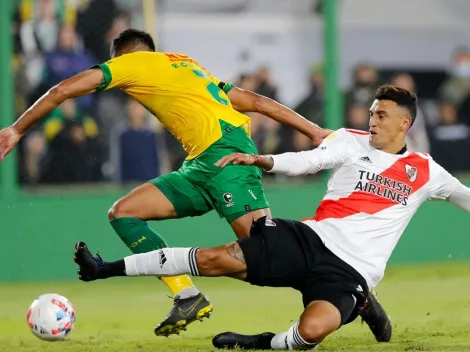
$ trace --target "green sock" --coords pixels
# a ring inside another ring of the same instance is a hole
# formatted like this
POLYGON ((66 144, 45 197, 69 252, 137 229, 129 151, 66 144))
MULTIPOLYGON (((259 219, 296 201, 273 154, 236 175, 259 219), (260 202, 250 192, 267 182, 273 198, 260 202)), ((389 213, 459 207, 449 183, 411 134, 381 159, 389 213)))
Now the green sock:
POLYGON ((121 239, 131 251, 135 254, 148 252, 162 248, 164 248, 168 246, 165 240, 148 225, 147 222, 136 218, 128 217, 122 217, 110 221, 111 225, 121 239))

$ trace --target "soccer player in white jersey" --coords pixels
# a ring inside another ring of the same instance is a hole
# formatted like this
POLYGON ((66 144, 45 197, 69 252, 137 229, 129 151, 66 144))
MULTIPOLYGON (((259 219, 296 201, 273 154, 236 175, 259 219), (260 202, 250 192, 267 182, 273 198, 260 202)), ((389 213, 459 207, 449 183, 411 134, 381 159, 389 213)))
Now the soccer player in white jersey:
POLYGON ((213 248, 166 248, 148 253, 134 255, 115 262, 103 262, 99 256, 93 256, 83 242, 76 244, 75 260, 79 267, 79 279, 89 281, 116 276, 134 276, 145 275, 168 276, 184 274, 199 276, 230 276, 258 286, 291 287, 301 291, 305 309, 299 320, 285 332, 277 334, 268 332, 256 335, 244 335, 228 332, 217 335, 213 340, 214 346, 220 348, 269 349, 314 349, 330 334, 342 326, 351 322, 359 315, 365 304, 369 290, 373 289, 383 277, 386 263, 411 218, 421 204, 428 199, 443 199, 470 213, 470 190, 440 166, 428 155, 407 150, 404 138, 416 115, 416 96, 410 91, 387 85, 377 89, 375 100, 370 109, 370 129, 368 133, 353 130, 341 129, 327 137, 318 148, 310 151, 268 156, 233 154, 224 158, 217 165, 229 168, 231 164, 256 165, 267 171, 296 175, 314 173, 324 169, 332 169, 327 192, 313 217, 300 222, 291 220, 262 218, 253 223, 250 237, 227 245, 213 248))

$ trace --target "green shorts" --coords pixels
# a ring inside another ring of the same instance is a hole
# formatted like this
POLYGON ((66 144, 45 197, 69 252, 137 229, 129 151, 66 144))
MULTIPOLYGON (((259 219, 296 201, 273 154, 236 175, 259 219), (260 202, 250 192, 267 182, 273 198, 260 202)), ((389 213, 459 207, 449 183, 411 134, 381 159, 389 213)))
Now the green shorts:
POLYGON ((221 121, 221 127, 224 134, 221 138, 200 155, 192 160, 185 161, 180 169, 152 180, 150 182, 160 189, 171 202, 175 208, 178 218, 193 216, 199 216, 215 209, 221 218, 224 217, 230 223, 241 216, 255 210, 269 207, 261 182, 262 172, 258 167, 250 166, 229 165, 224 168, 220 168, 214 165, 221 158, 232 153, 259 154, 255 144, 242 128, 238 128, 221 121))

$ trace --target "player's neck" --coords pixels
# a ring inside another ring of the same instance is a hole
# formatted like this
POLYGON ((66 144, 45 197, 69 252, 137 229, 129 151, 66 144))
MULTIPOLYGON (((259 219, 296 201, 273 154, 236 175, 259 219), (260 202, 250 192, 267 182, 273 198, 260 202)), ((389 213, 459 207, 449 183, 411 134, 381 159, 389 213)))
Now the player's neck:
POLYGON ((407 150, 406 143, 405 141, 399 141, 399 142, 388 145, 380 150, 383 152, 391 154, 402 154, 407 150))

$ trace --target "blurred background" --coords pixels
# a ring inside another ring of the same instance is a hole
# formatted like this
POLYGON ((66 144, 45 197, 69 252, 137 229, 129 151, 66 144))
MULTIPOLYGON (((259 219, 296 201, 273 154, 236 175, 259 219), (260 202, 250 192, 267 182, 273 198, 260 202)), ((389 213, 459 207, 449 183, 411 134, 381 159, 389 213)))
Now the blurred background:
MULTIPOLYGON (((470 172, 470 153, 458 152, 470 149, 470 48, 469 2, 464 0, 415 0, 396 2, 369 0, 337 0, 334 17, 327 25, 325 6, 321 0, 198 0, 14 0, 13 35, 14 114, 3 118, 4 123, 10 123, 54 84, 94 64, 108 60, 110 41, 129 26, 147 30, 155 37, 159 50, 184 53, 193 57, 218 77, 277 100, 321 126, 368 128, 368 109, 377 85, 389 82, 417 92, 420 98, 419 116, 409 135, 409 147, 414 150, 431 153, 436 160, 452 172, 470 172), (328 69, 334 94, 334 115, 326 116, 328 69), (330 33, 324 30, 330 24, 330 33)), ((111 91, 66 102, 30 131, 19 147, 16 178, 21 186, 62 184, 105 183, 124 184, 141 182, 179 168, 186 155, 170 134, 138 104, 119 91, 111 91)), ((262 154, 310 149, 310 142, 300 134, 263 116, 253 114, 253 136, 262 154)))
MULTIPOLYGON (((108 59, 110 42, 123 30, 132 26, 152 33, 159 50, 188 54, 219 78, 277 100, 321 126, 334 129, 345 127, 368 130, 368 111, 377 85, 390 82, 417 92, 419 99, 419 115, 408 137, 408 148, 425 153, 470 185, 470 0, 38 0, 0 0, 0 127, 8 126, 50 87, 80 71, 108 59)), ((215 306, 214 320, 192 327, 181 338, 157 340, 150 329, 170 310, 172 302, 165 287, 152 278, 115 280, 86 284, 78 282, 72 257, 74 242, 84 241, 110 261, 130 254, 109 225, 107 212, 113 203, 136 185, 178 168, 186 156, 173 137, 144 109, 117 89, 67 101, 31 129, 19 145, 0 165, 0 351, 135 351, 207 350, 212 335, 225 330, 253 333, 261 331, 284 331, 300 315, 301 303, 296 291, 253 287, 232 280, 196 278, 196 283, 211 299, 215 306), (41 344, 31 335, 25 321, 26 309, 37 295, 48 292, 62 293, 76 305, 78 322, 69 344, 41 344)), ((469 215, 443 202, 428 202, 417 212, 394 252, 383 283, 378 286, 379 296, 394 324, 393 343, 387 346, 376 344, 366 326, 357 321, 327 341, 323 350, 374 351, 469 351, 470 329, 469 242, 469 215)), ((290 178, 265 174, 266 193, 274 216, 295 219, 311 217, 324 194, 327 180, 324 175, 290 178)), ((149 223, 172 246, 214 246, 233 241, 234 235, 227 223, 213 212, 200 217, 149 223)), ((310 140, 262 115, 252 114, 252 135, 262 154, 311 149, 310 140)))
MULTIPOLYGON (((470 170, 470 2, 466 0, 322 0, 12 0, 1 2, 0 77, 0 120, 2 127, 10 124, 54 84, 91 66, 108 60, 110 42, 124 29, 134 27, 151 32, 160 51, 181 52, 192 57, 219 78, 277 100, 319 125, 335 129, 345 126, 362 130, 368 130, 368 110, 377 86, 383 83, 393 83, 416 92, 419 97, 419 114, 408 136, 409 149, 431 154, 437 162, 464 180, 470 170)), ((34 236, 39 244, 40 233, 49 232, 52 238, 64 244, 85 233, 104 245, 113 242, 117 251, 125 249, 112 232, 107 222, 106 212, 113 202, 134 186, 179 168, 186 155, 173 137, 141 106, 117 89, 65 102, 28 132, 18 148, 0 166, 0 202, 4 210, 0 217, 6 233, 14 234, 11 245, 4 246, 4 252, 16 247, 13 242, 23 239, 29 243, 34 236)), ((268 196, 275 216, 299 219, 313 214, 325 188, 325 179, 322 175, 292 178, 265 174, 268 196)), ((212 214, 200 219, 154 225, 171 243, 209 245, 232 237, 224 222, 212 214), (215 237, 187 235, 167 235, 196 225, 205 226, 209 224, 227 235, 215 237)), ((254 139, 262 154, 311 149, 311 143, 306 137, 259 114, 251 114, 254 139)), ((421 259, 445 259, 452 251, 470 243, 464 237, 443 247, 437 232, 449 230, 438 223, 432 206, 422 213, 426 220, 419 224, 437 235, 431 244, 439 253, 426 252, 421 259)), ((459 211, 446 207, 442 211, 453 219, 470 223, 459 211)), ((400 260, 417 260, 399 251, 400 260)), ((21 270, 40 270, 22 266, 21 270)))

